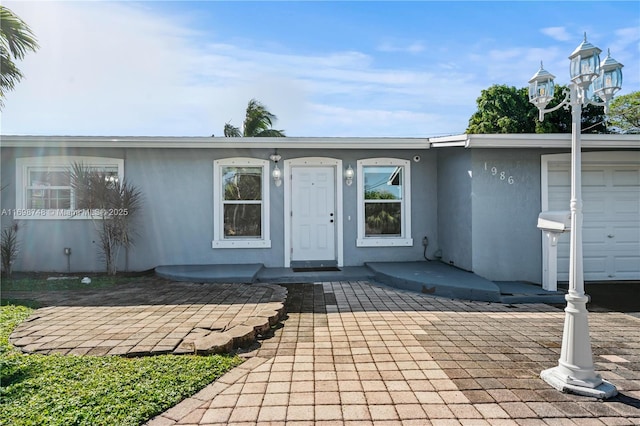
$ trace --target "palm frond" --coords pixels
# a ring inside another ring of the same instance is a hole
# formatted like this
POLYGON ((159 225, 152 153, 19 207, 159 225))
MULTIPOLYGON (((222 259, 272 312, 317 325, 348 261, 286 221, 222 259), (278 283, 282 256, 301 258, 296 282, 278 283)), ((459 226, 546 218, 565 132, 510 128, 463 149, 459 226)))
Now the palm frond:
POLYGON ((241 137, 242 135, 239 128, 234 126, 229 123, 226 123, 224 127, 224 136, 227 137, 241 137))
POLYGON ((14 89, 16 84, 24 77, 14 62, 14 60, 22 60, 28 51, 35 51, 39 46, 33 33, 29 27, 17 16, 7 8, 0 5, 0 109, 4 107, 4 100, 7 92, 14 89))
POLYGON ((23 59, 27 51, 36 51, 39 47, 34 34, 27 24, 10 10, 4 6, 0 6, 0 46, 10 52, 15 59, 23 59))
POLYGON ((224 133, 225 137, 286 137, 284 130, 273 129, 272 127, 277 118, 274 114, 270 112, 264 104, 255 99, 251 99, 248 103, 246 110, 245 119, 241 130, 227 122, 224 127, 224 133))
POLYGON ((255 99, 251 99, 247 106, 243 132, 245 137, 255 137, 260 133, 270 128, 277 119, 275 115, 268 111, 264 105, 255 99))

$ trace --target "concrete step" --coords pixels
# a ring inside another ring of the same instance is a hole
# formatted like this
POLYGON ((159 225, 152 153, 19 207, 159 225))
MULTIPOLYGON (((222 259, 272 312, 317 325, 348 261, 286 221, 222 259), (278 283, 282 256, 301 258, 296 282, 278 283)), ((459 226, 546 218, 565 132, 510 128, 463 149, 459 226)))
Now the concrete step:
POLYGON ((263 268, 263 264, 225 264, 221 265, 163 265, 155 268, 156 275, 170 280, 191 282, 214 283, 251 283, 255 282, 259 271, 263 268))

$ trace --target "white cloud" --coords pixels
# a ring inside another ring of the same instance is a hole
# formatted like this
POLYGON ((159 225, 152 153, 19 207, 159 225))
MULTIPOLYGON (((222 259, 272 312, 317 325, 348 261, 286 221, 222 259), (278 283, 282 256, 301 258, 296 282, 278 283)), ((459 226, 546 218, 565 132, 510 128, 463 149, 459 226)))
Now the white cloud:
POLYGON ((636 49, 640 51, 640 27, 627 27, 629 28, 624 28, 614 31, 617 38, 616 43, 620 48, 624 48, 631 45, 635 45, 636 49))
POLYGON ((470 56, 470 61, 475 65, 479 72, 485 74, 479 79, 487 81, 486 88, 493 84, 504 84, 514 86, 518 88, 524 87, 528 84, 528 80, 536 73, 540 66, 540 62, 543 61, 545 69, 556 75, 568 67, 565 53, 560 47, 543 48, 524 46, 501 49, 492 49, 482 55, 476 54, 470 56))
MULTIPOLYGON (((523 44, 486 35, 456 48, 456 39, 436 44, 438 55, 426 59, 424 42, 391 37, 370 52, 351 50, 298 51, 275 40, 222 39, 209 29, 198 30, 201 17, 190 11, 168 14, 154 2, 20 2, 4 2, 29 23, 38 37, 42 48, 19 64, 26 77, 7 97, 2 119, 2 133, 158 135, 221 135, 225 121, 240 126, 248 99, 257 98, 279 117, 276 127, 293 136, 377 135, 382 136, 423 136, 464 131, 481 90, 497 83, 524 87, 543 59, 545 69, 559 76, 557 82, 567 83, 568 54, 580 43, 582 29, 570 37, 567 27, 550 27, 540 30, 552 39, 539 36, 523 44), (401 62, 395 54, 393 63, 384 61, 392 56, 381 52, 408 53, 401 62)), ((637 90, 640 73, 638 58, 640 30, 628 24, 618 30, 586 28, 590 37, 625 66, 625 91, 637 90)))
POLYGON ((570 35, 565 27, 547 27, 539 30, 544 34, 558 41, 568 41, 572 39, 572 35, 570 35))
MULTIPOLYGON (((308 112, 309 116, 305 118, 307 124, 322 135, 331 136, 361 137, 372 136, 382 137, 403 135, 410 137, 422 137, 436 135, 444 133, 451 133, 451 129, 446 127, 446 121, 441 113, 427 113, 404 110, 391 110, 372 108, 348 108, 316 104, 312 104, 308 112)), ((458 129, 461 133, 465 129, 458 129)))
POLYGON ((12 4, 11 8, 27 22, 38 37, 40 48, 36 53, 28 55, 20 65, 25 78, 7 98, 3 121, 3 132, 28 132, 104 133, 134 129, 144 116, 156 116, 158 121, 169 119, 174 111, 167 99, 183 85, 185 78, 185 56, 189 50, 183 41, 190 35, 186 29, 158 16, 152 16, 144 9, 116 3, 44 3, 29 2, 12 4))
MULTIPOLYGON (((3 118, 3 134, 163 135, 221 135, 225 121, 240 126, 248 99, 257 98, 280 118, 275 127, 297 136, 373 135, 388 136, 427 136, 437 133, 463 131, 467 118, 428 112, 454 105, 457 111, 472 108, 480 89, 469 75, 450 73, 446 84, 441 75, 424 70, 374 68, 372 56, 356 51, 336 51, 323 54, 298 54, 247 48, 220 42, 193 30, 186 16, 164 16, 153 11, 146 4, 62 2, 43 3, 27 2, 8 5, 30 25, 39 38, 41 49, 30 55, 20 65, 26 77, 7 98, 3 118)), ((409 52, 422 49, 421 44, 408 45, 409 52)))
POLYGON ((423 52, 426 48, 422 42, 417 41, 406 44, 399 43, 395 43, 390 41, 385 41, 378 46, 377 50, 384 52, 399 52, 406 53, 415 54, 423 52))

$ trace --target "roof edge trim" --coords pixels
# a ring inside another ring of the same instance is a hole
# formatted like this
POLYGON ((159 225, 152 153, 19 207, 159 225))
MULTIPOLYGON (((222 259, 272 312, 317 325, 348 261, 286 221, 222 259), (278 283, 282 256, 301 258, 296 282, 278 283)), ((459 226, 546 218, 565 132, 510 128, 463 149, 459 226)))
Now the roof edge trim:
POLYGON ((325 138, 317 137, 245 138, 205 137, 118 137, 96 136, 53 136, 1 135, 0 140, 1 147, 60 147, 133 148, 204 148, 209 149, 222 148, 273 149, 277 148, 326 149, 427 149, 430 147, 428 138, 416 138, 332 137, 325 138))

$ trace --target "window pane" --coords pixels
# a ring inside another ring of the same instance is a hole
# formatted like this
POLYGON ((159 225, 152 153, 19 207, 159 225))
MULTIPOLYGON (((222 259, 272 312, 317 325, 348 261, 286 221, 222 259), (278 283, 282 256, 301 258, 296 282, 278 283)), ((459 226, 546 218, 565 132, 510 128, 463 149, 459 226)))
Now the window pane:
POLYGON ((224 204, 224 237, 262 237, 261 220, 261 212, 262 208, 261 204, 224 204))
POLYGON ((391 166, 367 166, 363 168, 364 176, 365 200, 385 199, 398 200, 402 200, 403 188, 403 167, 391 166))
POLYGON ((223 167, 222 171, 224 190, 224 200, 262 200, 262 167, 223 167))
POLYGON ((27 209, 70 209, 70 189, 31 189, 27 190, 27 209))
POLYGON ((365 236, 374 236, 378 235, 391 236, 401 236, 402 223, 401 222, 401 203, 391 202, 382 203, 368 202, 365 205, 365 236))
POLYGON ((29 175, 29 186, 70 186, 70 181, 69 174, 64 171, 42 171, 30 170, 29 175))
POLYGON ((71 209, 70 200, 70 195, 71 191, 66 189, 57 189, 55 190, 51 190, 50 207, 48 208, 55 209, 71 209))

